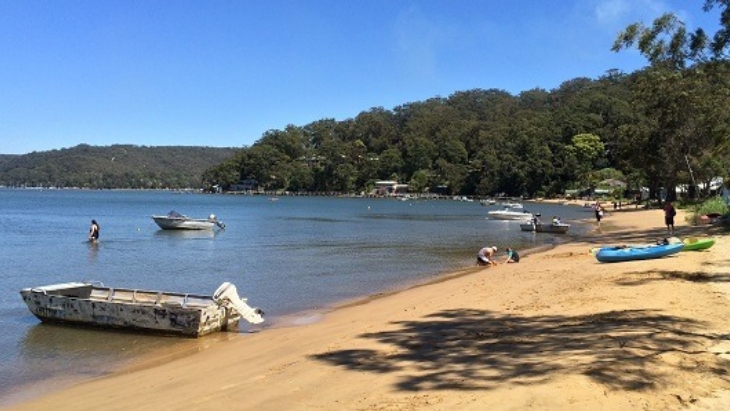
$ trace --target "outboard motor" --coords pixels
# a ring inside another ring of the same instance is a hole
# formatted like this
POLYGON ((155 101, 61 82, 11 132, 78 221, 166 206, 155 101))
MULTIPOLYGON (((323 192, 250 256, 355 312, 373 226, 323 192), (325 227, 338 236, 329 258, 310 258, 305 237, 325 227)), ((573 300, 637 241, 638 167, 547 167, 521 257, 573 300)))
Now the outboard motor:
POLYGON ((213 299, 220 304, 235 310, 246 320, 253 324, 258 324, 264 322, 263 311, 257 308, 252 308, 246 304, 247 299, 241 299, 238 294, 235 285, 229 282, 225 282, 213 293, 213 299))
POLYGON ((218 221, 216 216, 213 214, 211 214, 208 219, 210 222, 214 222, 220 229, 225 229, 225 225, 222 221, 218 221))

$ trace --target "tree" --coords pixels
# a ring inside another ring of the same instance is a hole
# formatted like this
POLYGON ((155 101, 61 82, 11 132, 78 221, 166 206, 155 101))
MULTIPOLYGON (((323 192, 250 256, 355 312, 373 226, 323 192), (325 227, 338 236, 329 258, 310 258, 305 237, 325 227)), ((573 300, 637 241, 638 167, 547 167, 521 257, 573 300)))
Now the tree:
POLYGON ((601 141, 600 137, 592 134, 580 134, 572 137, 572 144, 566 147, 567 152, 577 160, 578 174, 581 182, 586 186, 594 188, 596 182, 591 177, 597 161, 604 155, 605 147, 601 141))
POLYGON ((647 58, 651 65, 638 79, 635 89, 635 96, 649 122, 648 126, 631 128, 625 130, 639 139, 643 163, 642 167, 649 179, 650 189, 655 190, 662 184, 667 190, 669 200, 673 200, 675 193, 674 187, 685 174, 683 164, 690 168, 691 164, 717 147, 724 147, 728 140, 728 117, 723 108, 729 100, 727 80, 718 82, 720 72, 726 72, 726 52, 730 38, 730 3, 726 0, 706 0, 703 8, 706 12, 718 5, 721 9, 721 29, 710 39, 700 27, 692 33, 688 33, 684 24, 673 14, 667 13, 654 20, 652 27, 647 27, 640 23, 631 24, 619 34, 611 50, 617 51, 634 46, 647 58))

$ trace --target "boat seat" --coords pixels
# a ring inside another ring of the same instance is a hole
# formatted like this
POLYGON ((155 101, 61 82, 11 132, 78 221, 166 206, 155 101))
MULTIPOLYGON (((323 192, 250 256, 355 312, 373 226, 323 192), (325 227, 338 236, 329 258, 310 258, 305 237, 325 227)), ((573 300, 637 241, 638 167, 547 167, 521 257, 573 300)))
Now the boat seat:
POLYGON ((169 307, 182 308, 183 306, 183 304, 179 301, 169 300, 171 301, 164 301, 158 304, 165 307, 169 307))
MULTIPOLYGON (((178 299, 170 299, 162 301, 159 304, 163 306, 174 307, 180 307, 184 308, 187 307, 188 301, 188 294, 185 294, 182 300, 178 299)), ((160 300, 161 298, 163 296, 160 296, 160 300)))

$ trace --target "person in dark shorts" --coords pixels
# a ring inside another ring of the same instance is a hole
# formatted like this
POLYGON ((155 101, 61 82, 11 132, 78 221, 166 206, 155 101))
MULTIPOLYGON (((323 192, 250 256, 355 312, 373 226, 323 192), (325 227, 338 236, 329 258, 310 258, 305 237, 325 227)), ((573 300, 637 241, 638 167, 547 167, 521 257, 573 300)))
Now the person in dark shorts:
POLYGON ((597 203, 595 207, 595 217, 597 221, 597 225, 600 230, 601 227, 601 221, 603 217, 604 213, 603 209, 601 205, 597 203))
POLYGON ((100 228, 96 220, 92 219, 91 221, 91 225, 89 233, 89 241, 93 242, 98 241, 99 237, 100 228))
POLYGON ((497 246, 488 246, 490 247, 485 247, 481 249, 478 253, 477 258, 477 265, 482 266, 493 266, 498 264, 494 258, 494 254, 497 250, 497 246))
POLYGON ((506 251, 507 251, 507 257, 505 261, 505 264, 510 263, 519 263, 520 259, 520 257, 516 250, 512 249, 514 248, 509 247, 506 251))
POLYGON ((674 236, 674 218, 676 215, 676 211, 671 202, 667 201, 664 208, 665 218, 665 224, 667 228, 667 231, 670 236, 674 236))

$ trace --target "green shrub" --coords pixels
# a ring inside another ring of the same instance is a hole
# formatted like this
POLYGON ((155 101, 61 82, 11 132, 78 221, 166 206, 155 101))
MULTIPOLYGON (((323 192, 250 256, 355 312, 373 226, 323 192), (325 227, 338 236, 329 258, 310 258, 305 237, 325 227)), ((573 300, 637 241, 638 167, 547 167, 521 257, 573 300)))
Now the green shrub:
POLYGON ((723 197, 718 196, 707 200, 695 206, 691 213, 687 213, 685 218, 687 222, 694 225, 699 224, 701 215, 716 214, 724 215, 728 214, 730 210, 723 197))

